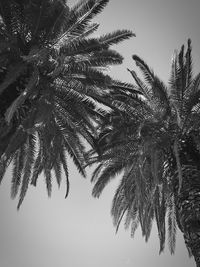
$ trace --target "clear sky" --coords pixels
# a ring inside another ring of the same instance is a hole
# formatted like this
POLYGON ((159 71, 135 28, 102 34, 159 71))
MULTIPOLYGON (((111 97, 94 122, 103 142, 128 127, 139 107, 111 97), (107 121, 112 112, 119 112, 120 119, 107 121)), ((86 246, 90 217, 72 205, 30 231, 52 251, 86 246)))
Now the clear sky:
MULTIPOLYGON (((116 236, 110 215, 111 200, 120 177, 115 179, 106 189, 100 199, 92 199, 91 194, 92 187, 89 181, 89 174, 86 180, 81 177, 70 162, 70 170, 71 189, 68 199, 64 200, 65 190, 64 176, 60 191, 54 183, 52 198, 48 199, 42 175, 37 188, 30 187, 26 198, 19 212, 16 209, 17 201, 10 200, 10 173, 9 170, 0 188, 0 212, 1 216, 0 235, 0 267, 122 267, 126 266, 130 267, 154 267, 159 266, 166 267, 170 266, 195 267, 194 261, 188 257, 181 233, 178 234, 177 247, 175 255, 170 257, 167 246, 164 254, 158 255, 159 250, 157 234, 154 230, 149 241, 146 245, 138 229, 134 239, 130 239, 130 233, 121 227, 116 236)), ((194 65, 195 71, 200 71, 200 33, 199 20, 200 0, 110 0, 109 4, 101 14, 94 20, 101 23, 97 35, 119 29, 132 29, 138 36, 115 47, 125 58, 123 65, 111 69, 111 74, 124 81, 133 81, 126 69, 135 67, 131 58, 132 54, 138 54, 147 62, 164 81, 168 80, 170 70, 171 58, 174 50, 186 42, 188 37, 192 38, 194 65)), ((72 0, 68 2, 72 4, 76 1, 72 0)))

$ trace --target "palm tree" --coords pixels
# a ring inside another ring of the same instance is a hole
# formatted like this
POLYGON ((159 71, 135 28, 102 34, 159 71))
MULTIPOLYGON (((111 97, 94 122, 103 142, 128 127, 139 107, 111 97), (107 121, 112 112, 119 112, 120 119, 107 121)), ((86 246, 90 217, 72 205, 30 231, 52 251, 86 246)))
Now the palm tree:
POLYGON ((20 190, 18 209, 24 198, 30 183, 36 185, 38 176, 44 172, 48 195, 51 196, 52 180, 52 171, 54 172, 58 185, 60 185, 62 168, 65 174, 67 187, 66 197, 69 189, 67 154, 71 156, 79 172, 85 177, 84 165, 86 161, 85 147, 86 143, 93 147, 96 133, 95 124, 106 112, 104 107, 108 104, 106 98, 110 91, 123 84, 110 78, 105 72, 108 66, 122 63, 123 57, 115 51, 110 49, 111 45, 116 44, 135 35, 131 31, 123 30, 112 32, 97 38, 88 36, 97 30, 98 24, 90 22, 94 16, 101 12, 109 0, 92 0, 80 1, 70 9, 67 5, 65 0, 1 0, 0 5, 0 136, 0 183, 8 166, 12 162, 13 168, 11 192, 12 199, 16 196, 20 190))
POLYGON ((116 110, 112 110, 104 119, 99 134, 98 142, 99 146, 99 152, 97 156, 94 151, 90 152, 90 164, 98 163, 91 180, 94 182, 93 195, 98 198, 105 186, 117 175, 122 172, 123 176, 114 196, 111 213, 117 230, 124 216, 125 218, 125 228, 130 226, 132 237, 140 224, 143 235, 148 242, 153 221, 155 218, 160 242, 160 253, 164 250, 165 241, 167 232, 170 251, 174 254, 176 230, 177 226, 183 233, 186 245, 190 253, 195 259, 196 265, 200 267, 200 135, 200 74, 194 76, 192 72, 191 42, 189 39, 186 53, 183 45, 180 52, 176 52, 173 61, 171 75, 168 87, 161 81, 141 58, 136 55, 132 56, 145 79, 140 78, 135 71, 129 71, 135 80, 135 90, 140 91, 137 95, 130 90, 122 90, 121 93, 113 94, 111 101, 116 110))

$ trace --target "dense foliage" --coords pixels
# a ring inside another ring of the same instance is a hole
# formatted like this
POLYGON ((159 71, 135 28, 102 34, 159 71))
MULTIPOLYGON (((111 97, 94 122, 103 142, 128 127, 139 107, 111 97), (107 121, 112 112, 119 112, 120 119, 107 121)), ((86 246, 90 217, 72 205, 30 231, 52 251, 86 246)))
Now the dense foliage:
POLYGON ((117 230, 124 216, 125 218, 125 228, 131 226, 131 235, 133 236, 137 227, 141 226, 143 236, 148 240, 154 218, 156 222, 160 243, 160 252, 163 252, 167 231, 170 251, 174 254, 175 244, 175 238, 177 225, 184 234, 186 245, 195 257, 196 263, 200 264, 200 243, 199 239, 200 225, 200 182, 199 178, 200 170, 200 74, 194 76, 192 70, 191 41, 188 40, 187 52, 184 51, 184 45, 174 56, 170 78, 168 87, 163 83, 140 57, 134 54, 133 59, 143 75, 143 80, 133 71, 129 70, 135 81, 135 89, 143 95, 132 94, 130 90, 124 90, 119 94, 113 95, 112 106, 117 108, 105 116, 99 134, 99 151, 98 156, 95 151, 90 151, 90 164, 98 163, 91 180, 95 182, 93 193, 94 197, 99 197, 105 186, 120 173, 124 173, 114 197, 112 207, 112 214, 117 230))
POLYGON ((49 196, 51 194, 53 170, 59 186, 61 181, 61 171, 64 170, 67 186, 66 197, 69 189, 68 168, 66 157, 66 153, 71 156, 79 172, 85 177, 84 165, 86 161, 85 150, 85 143, 93 147, 96 134, 95 121, 107 112, 102 107, 107 105, 106 96, 113 90, 124 83, 112 80, 105 72, 108 66, 122 63, 123 57, 109 47, 133 36, 131 31, 123 30, 110 33, 97 38, 89 36, 97 30, 98 24, 90 22, 94 17, 101 12, 109 0, 92 0, 80 1, 70 9, 64 0, 0 0, 0 136, 0 182, 11 161, 13 165, 12 184, 11 195, 14 199, 20 189, 18 209, 25 196, 29 183, 36 185, 38 177, 43 171, 49 196))

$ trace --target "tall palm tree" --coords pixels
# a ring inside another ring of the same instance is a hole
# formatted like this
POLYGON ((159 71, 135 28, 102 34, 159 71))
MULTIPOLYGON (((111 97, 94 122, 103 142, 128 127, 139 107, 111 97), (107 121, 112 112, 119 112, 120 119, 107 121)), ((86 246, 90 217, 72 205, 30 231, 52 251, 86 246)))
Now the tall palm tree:
POLYGON ((98 156, 91 150, 89 164, 98 163, 91 180, 94 182, 93 195, 98 198, 109 181, 122 172, 123 176, 114 196, 111 213, 117 230, 124 216, 125 218, 125 228, 131 226, 131 235, 133 236, 139 224, 143 235, 148 242, 153 221, 155 218, 160 242, 160 253, 164 250, 166 236, 167 232, 170 251, 174 254, 176 230, 177 226, 183 233, 186 245, 190 253, 195 259, 196 265, 200 267, 200 100, 200 74, 194 76, 192 72, 191 42, 189 39, 186 53, 183 45, 180 52, 176 52, 173 61, 171 75, 168 87, 163 83, 140 57, 134 55, 133 58, 145 79, 140 78, 135 71, 130 71, 135 81, 135 89, 141 93, 137 95, 129 90, 123 90, 117 94, 113 94, 111 101, 113 106, 117 108, 106 115, 101 127, 98 140, 99 148, 98 156))
POLYGON ((123 30, 112 32, 97 38, 88 36, 97 30, 98 24, 90 22, 94 16, 101 12, 109 0, 90 0, 80 1, 72 8, 68 7, 65 0, 1 0, 0 5, 0 135, 0 183, 8 166, 12 161, 13 169, 11 195, 14 199, 20 190, 18 209, 24 198, 30 183, 36 185, 38 177, 43 171, 45 177, 48 193, 50 197, 52 185, 52 171, 54 171, 58 185, 60 185, 62 168, 65 172, 67 187, 66 197, 69 190, 68 169, 66 153, 71 156, 79 172, 85 177, 84 165, 86 160, 85 151, 85 142, 94 147, 95 127, 96 121, 106 113, 103 107, 107 106, 106 96, 116 87, 124 85, 120 82, 112 80, 105 72, 108 66, 122 63, 123 57, 115 51, 110 49, 111 45, 116 44, 135 35, 131 31, 123 30))

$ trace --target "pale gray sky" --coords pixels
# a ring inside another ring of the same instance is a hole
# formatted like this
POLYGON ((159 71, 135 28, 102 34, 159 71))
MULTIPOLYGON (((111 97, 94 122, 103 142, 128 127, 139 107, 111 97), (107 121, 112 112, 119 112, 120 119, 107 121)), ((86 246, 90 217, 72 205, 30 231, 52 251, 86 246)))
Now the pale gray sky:
MULTIPOLYGON (((10 176, 8 172, 0 188, 0 210, 1 216, 0 239, 0 267, 125 267, 152 267, 159 266, 166 267, 170 266, 195 267, 194 261, 189 259, 181 234, 178 234, 177 248, 175 256, 170 256, 166 245, 165 253, 160 256, 158 254, 159 248, 157 234, 154 230, 147 245, 138 230, 134 239, 130 238, 129 231, 125 232, 122 226, 116 236, 110 215, 111 202, 119 177, 107 187, 100 199, 92 199, 91 194, 90 176, 87 180, 82 179, 70 162, 71 172, 71 189, 68 199, 64 200, 65 190, 65 185, 64 181, 59 191, 55 183, 52 198, 48 199, 42 176, 36 189, 31 186, 19 213, 16 209, 17 202, 10 200, 10 176)), ((126 68, 135 68, 131 58, 132 54, 138 54, 154 69, 156 73, 166 81, 169 76, 171 59, 173 51, 187 41, 189 36, 192 40, 195 71, 200 71, 200 58, 200 33, 199 20, 200 0, 111 0, 103 12, 94 20, 101 23, 98 34, 109 32, 118 29, 132 29, 138 36, 115 47, 125 58, 124 64, 111 70, 112 75, 122 80, 131 82, 132 80, 126 68)), ((71 5, 76 1, 70 0, 71 5)))

